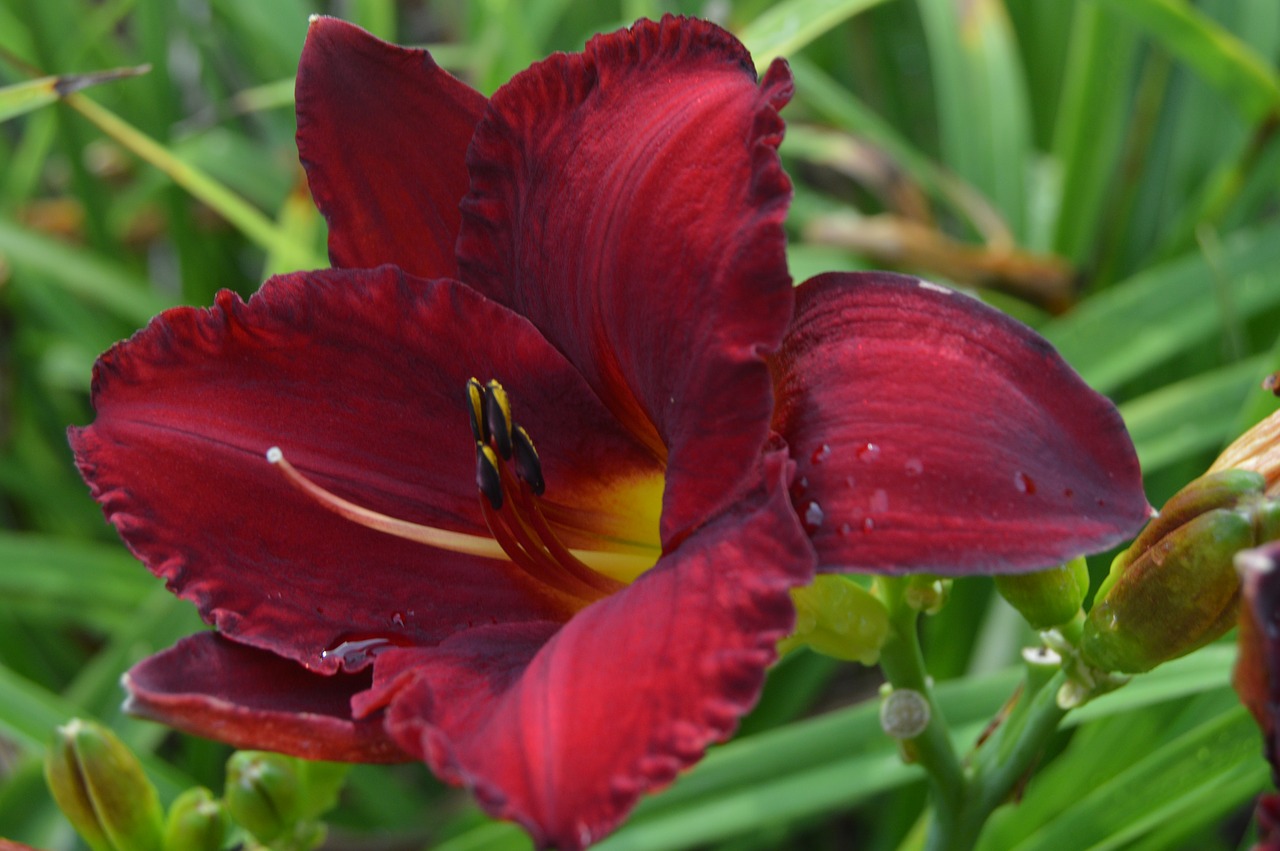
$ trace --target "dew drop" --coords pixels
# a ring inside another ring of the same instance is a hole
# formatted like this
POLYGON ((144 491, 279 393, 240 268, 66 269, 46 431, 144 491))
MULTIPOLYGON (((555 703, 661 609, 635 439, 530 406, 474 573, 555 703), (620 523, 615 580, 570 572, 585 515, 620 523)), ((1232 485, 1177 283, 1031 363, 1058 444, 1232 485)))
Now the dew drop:
POLYGON ((804 527, 809 534, 814 534, 821 526, 825 519, 825 513, 819 504, 815 501, 810 501, 806 507, 802 518, 804 527))
POLYGON ((904 467, 905 473, 909 476, 913 477, 921 475, 924 469, 923 462, 917 458, 910 458, 905 462, 904 467))
POLYGON ((393 612, 391 619, 394 626, 401 627, 405 627, 405 620, 404 615, 400 612, 393 612))
POLYGON ((797 501, 807 493, 809 485, 807 477, 800 476, 791 483, 790 490, 790 494, 794 502, 797 501))
POLYGON ((351 671, 365 664, 380 652, 388 647, 393 646, 396 642, 385 636, 362 637, 342 641, 329 648, 322 651, 320 655, 322 659, 337 658, 342 668, 351 671))
POLYGON ((810 461, 815 465, 821 464, 829 458, 831 454, 831 447, 827 444, 823 442, 811 455, 810 461))
POLYGON ((1024 472, 1019 471, 1014 474, 1014 483, 1019 492, 1029 495, 1034 495, 1036 492, 1036 486, 1034 481, 1024 472))
POLYGON ((839 532, 840 536, 845 537, 849 536, 853 531, 853 526, 848 523, 843 523, 839 528, 839 532))
POLYGON ((869 533, 875 530, 876 526, 875 520, 870 517, 866 517, 862 523, 862 530, 864 534, 869 533))
POLYGON ((865 463, 872 463, 879 459, 881 452, 881 447, 877 444, 869 442, 856 449, 856 454, 859 460, 865 463))
POLYGON ((886 490, 882 489, 878 489, 874 491, 870 500, 870 511, 874 513, 883 513, 889 510, 889 497, 886 490))

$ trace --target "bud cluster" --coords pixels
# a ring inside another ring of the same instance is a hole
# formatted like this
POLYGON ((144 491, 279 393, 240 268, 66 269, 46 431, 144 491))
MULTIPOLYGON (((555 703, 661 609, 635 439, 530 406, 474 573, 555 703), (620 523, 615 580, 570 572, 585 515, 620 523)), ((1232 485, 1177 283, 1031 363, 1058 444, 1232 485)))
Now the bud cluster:
POLYGON ((191 788, 178 795, 166 813, 139 760, 115 734, 100 724, 75 718, 59 729, 45 759, 46 780, 57 804, 92 851, 220 851, 232 838, 243 844, 250 836, 258 845, 283 851, 305 851, 320 846, 326 830, 317 817, 334 805, 347 767, 328 763, 314 763, 274 753, 239 751, 229 759, 223 799, 202 787, 191 788))

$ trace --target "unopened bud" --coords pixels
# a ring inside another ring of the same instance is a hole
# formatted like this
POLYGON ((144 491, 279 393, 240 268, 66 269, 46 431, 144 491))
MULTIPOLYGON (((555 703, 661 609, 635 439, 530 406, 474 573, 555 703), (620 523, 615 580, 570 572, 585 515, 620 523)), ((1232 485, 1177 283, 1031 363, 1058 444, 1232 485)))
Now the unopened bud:
POLYGON ((230 816, 261 842, 269 844, 293 829, 302 813, 303 791, 296 759, 280 754, 256 751, 241 751, 232 755, 227 764, 226 784, 224 798, 230 816))
POLYGON ((937 614, 948 601, 953 581, 926 574, 913 574, 908 576, 903 599, 910 607, 927 615, 937 614))
POLYGON ((224 806, 207 788, 197 787, 183 792, 171 805, 166 821, 163 838, 163 851, 220 851, 228 831, 228 821, 224 806))
POLYGON ((791 591, 797 614, 795 632, 779 644, 784 653, 805 644, 817 652, 839 659, 871 665, 877 662, 881 648, 889 632, 888 610, 880 600, 852 580, 842 575, 818 575, 813 584, 791 591))
POLYGON ((1265 481, 1265 492, 1270 497, 1280 497, 1280 409, 1260 422, 1228 446, 1210 468, 1210 473, 1233 469, 1252 471, 1262 475, 1265 481))
POLYGON ((1069 622, 1078 614, 1089 587, 1089 572, 1084 558, 1080 557, 1058 567, 1032 573, 994 576, 995 585, 1001 596, 1021 614, 1032 628, 1043 631, 1069 622))
POLYGON ((1151 522, 1129 549, 1117 557, 1085 623, 1080 649, 1085 662, 1101 670, 1137 673, 1186 654, 1219 637, 1235 623, 1239 583, 1233 564, 1235 553, 1280 535, 1280 505, 1262 497, 1263 478, 1255 472, 1231 470, 1198 478, 1171 499, 1159 517, 1151 522))
POLYGON ((109 730, 95 722, 73 719, 59 729, 45 759, 45 776, 55 801, 71 823, 94 851, 161 851, 162 811, 156 791, 133 753, 109 730))

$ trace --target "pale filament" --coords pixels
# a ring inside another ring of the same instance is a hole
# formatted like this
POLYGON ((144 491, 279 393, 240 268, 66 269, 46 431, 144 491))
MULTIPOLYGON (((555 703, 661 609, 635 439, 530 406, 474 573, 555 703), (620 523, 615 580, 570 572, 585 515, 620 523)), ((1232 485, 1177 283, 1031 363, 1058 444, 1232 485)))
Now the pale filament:
MULTIPOLYGON (((365 527, 397 537, 448 551, 498 560, 511 561, 510 557, 494 538, 451 531, 414 523, 384 515, 343 499, 312 481, 290 464, 278 447, 271 447, 266 454, 267 460, 275 466, 293 486, 333 513, 365 527)), ((623 582, 628 582, 653 564, 652 556, 592 550, 570 549, 571 554, 597 572, 623 582)))

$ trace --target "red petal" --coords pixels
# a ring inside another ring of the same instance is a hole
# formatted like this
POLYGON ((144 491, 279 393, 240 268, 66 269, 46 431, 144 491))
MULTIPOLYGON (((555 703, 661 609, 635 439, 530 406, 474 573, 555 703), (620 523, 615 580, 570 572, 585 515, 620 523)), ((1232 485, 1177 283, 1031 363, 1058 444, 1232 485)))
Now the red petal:
POLYGON ((591 40, 582 55, 556 55, 516 77, 494 96, 467 158, 473 177, 458 245, 460 267, 467 283, 527 316, 580 370, 613 412, 658 453, 670 449, 663 532, 665 542, 731 502, 768 434, 771 388, 763 357, 780 343, 793 299, 785 261, 782 225, 791 191, 775 152, 784 128, 777 112, 793 91, 786 65, 778 62, 758 87, 749 55, 731 35, 706 22, 669 17, 591 40))
MULTIPOLYGON (((212 310, 174 309, 102 357, 95 371, 96 423, 70 433, 81 472, 133 552, 230 637, 331 672, 344 654, 320 654, 342 642, 381 638, 395 644, 430 643, 479 623, 565 618, 569 610, 507 562, 467 557, 404 541, 340 519, 294 490, 264 458, 265 449, 278 444, 295 465, 323 485, 358 504, 413 522, 487 536, 475 487, 475 453, 464 386, 469 376, 495 377, 507 386, 516 415, 542 449, 548 502, 607 512, 611 505, 597 501, 604 486, 657 473, 653 459, 625 435, 571 367, 526 321, 457 283, 420 281, 387 266, 375 271, 331 271, 274 278, 247 304, 224 292, 212 310)), ((367 661, 352 652, 350 666, 367 661)))
POLYGON ((1087 387, 1048 344, 1028 328, 966 296, 910 278, 884 274, 822 275, 799 288, 795 322, 775 364, 779 405, 775 426, 792 447, 799 464, 793 494, 796 510, 811 531, 822 569, 957 574, 1025 571, 1052 565, 1079 554, 1104 549, 1133 534, 1149 515, 1136 456, 1121 419, 1110 402, 1087 387))
POLYGON ((469 185, 464 157, 475 125, 485 109, 485 98, 438 67, 426 51, 401 48, 379 40, 353 25, 332 18, 318 17, 311 22, 298 71, 296 91, 299 154, 317 205, 328 221, 330 255, 334 266, 366 269, 390 262, 421 277, 457 277, 454 249, 460 222, 459 204, 469 185))
POLYGON ((390 704, 386 725, 408 751, 420 754, 445 779, 472 787, 489 813, 523 823, 539 844, 569 851, 586 846, 617 826, 642 793, 663 786, 701 757, 708 744, 725 739, 757 698, 766 667, 775 659, 775 643, 792 629, 794 614, 788 590, 811 577, 812 555, 785 498, 783 461, 777 454, 766 461, 765 486, 699 531, 628 588, 580 612, 558 632, 555 624, 508 624, 459 634, 437 648, 388 651, 375 665, 375 690, 355 700, 357 712, 390 704))
MULTIPOLYGON (((1280 551, 1280 541, 1237 555, 1237 565, 1240 569, 1242 599, 1239 636, 1239 655, 1233 675, 1233 684, 1242 701, 1257 721, 1263 733, 1265 754, 1272 764, 1273 780, 1280 780, 1280 741, 1277 736, 1277 714, 1280 710, 1280 628, 1280 551)), ((1272 801, 1271 808, 1274 814, 1277 801, 1272 801)))
POLYGON ((125 675, 124 684, 129 693, 126 710, 192 734, 225 742, 238 748, 267 749, 310 759, 349 762, 402 762, 410 759, 385 732, 380 717, 352 720, 350 697, 369 686, 369 674, 322 676, 273 654, 231 642, 211 631, 184 638, 173 647, 138 663, 125 675))

